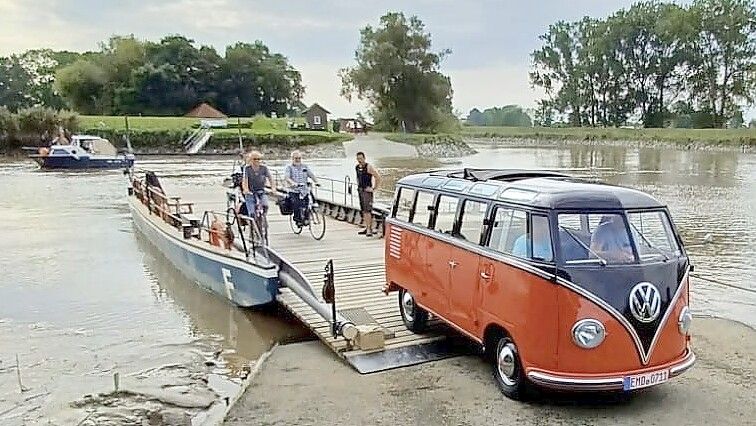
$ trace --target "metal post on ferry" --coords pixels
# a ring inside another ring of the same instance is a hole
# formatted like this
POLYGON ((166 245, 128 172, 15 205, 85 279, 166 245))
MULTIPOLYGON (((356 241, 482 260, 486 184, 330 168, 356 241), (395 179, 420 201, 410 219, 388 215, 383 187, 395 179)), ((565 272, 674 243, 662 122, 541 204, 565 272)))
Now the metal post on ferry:
POLYGON ((333 337, 337 337, 340 326, 337 315, 335 296, 335 288, 333 264, 333 260, 329 259, 325 266, 324 281, 324 285, 322 289, 322 296, 325 302, 331 304, 332 311, 331 312, 331 329, 333 337))

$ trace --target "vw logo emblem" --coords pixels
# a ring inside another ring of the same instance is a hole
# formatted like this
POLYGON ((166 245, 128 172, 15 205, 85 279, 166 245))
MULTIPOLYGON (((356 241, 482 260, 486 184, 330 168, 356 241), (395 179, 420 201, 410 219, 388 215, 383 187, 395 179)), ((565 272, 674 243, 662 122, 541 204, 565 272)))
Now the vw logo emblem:
POLYGON ((634 286, 630 292, 629 299, 630 310, 634 317, 639 321, 643 323, 649 323, 654 321, 659 316, 661 309, 661 300, 659 291, 654 285, 648 282, 641 282, 634 286))

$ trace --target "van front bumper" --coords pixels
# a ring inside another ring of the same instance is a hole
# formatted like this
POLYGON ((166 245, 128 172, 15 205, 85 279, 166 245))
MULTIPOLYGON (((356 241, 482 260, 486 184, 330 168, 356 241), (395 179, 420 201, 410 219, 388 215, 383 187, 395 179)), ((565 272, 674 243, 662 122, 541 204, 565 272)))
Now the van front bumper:
POLYGON ((623 385, 625 376, 669 369, 669 378, 676 377, 695 365, 696 357, 692 350, 688 349, 685 355, 680 359, 667 364, 646 369, 629 372, 627 374, 607 376, 568 376, 542 371, 532 370, 527 373, 528 379, 533 383, 539 386, 552 389, 576 391, 618 391, 624 389, 623 385))

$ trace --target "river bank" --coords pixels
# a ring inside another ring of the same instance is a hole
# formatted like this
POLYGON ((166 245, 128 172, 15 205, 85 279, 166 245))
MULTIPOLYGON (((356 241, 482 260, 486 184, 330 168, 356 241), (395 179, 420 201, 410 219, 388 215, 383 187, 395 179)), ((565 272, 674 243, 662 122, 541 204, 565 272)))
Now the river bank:
POLYGON ((718 144, 714 144, 704 141, 679 142, 655 140, 628 140, 596 139, 573 139, 569 138, 561 139, 538 139, 526 137, 498 137, 466 136, 464 141, 472 147, 483 144, 489 146, 531 146, 542 147, 546 146, 561 147, 576 146, 576 145, 597 147, 646 148, 670 150, 693 151, 726 152, 756 153, 756 145, 718 144))
POLYGON ((737 149, 742 146, 756 147, 756 129, 743 128, 739 129, 686 129, 664 128, 601 128, 579 127, 524 127, 464 126, 461 132, 462 136, 471 138, 535 140, 541 143, 577 141, 598 142, 607 142, 616 141, 622 143, 629 141, 636 141, 653 144, 661 143, 670 146, 677 146, 686 147, 690 146, 729 147, 737 149))
POLYGON ((756 331, 738 323, 712 318, 695 318, 693 345, 699 359, 693 369, 663 385, 643 391, 629 397, 620 395, 571 395, 545 394, 528 403, 514 402, 502 396, 491 377, 490 366, 479 357, 466 356, 370 375, 360 375, 341 361, 319 342, 312 342, 281 346, 276 349, 226 418, 225 425, 264 424, 437 424, 441 425, 484 424, 522 425, 527 424, 614 424, 637 423, 641 417, 644 424, 699 424, 742 425, 754 421, 756 366, 756 331))

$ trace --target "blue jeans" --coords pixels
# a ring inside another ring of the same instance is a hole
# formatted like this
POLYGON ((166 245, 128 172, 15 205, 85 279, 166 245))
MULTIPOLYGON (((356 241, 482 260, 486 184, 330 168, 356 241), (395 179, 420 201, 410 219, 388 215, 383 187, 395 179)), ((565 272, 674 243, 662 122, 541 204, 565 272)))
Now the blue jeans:
POLYGON ((264 213, 267 213, 268 207, 268 202, 267 197, 265 193, 257 193, 256 195, 253 193, 246 193, 245 196, 245 202, 247 209, 248 216, 254 218, 256 214, 257 201, 259 198, 264 213))

